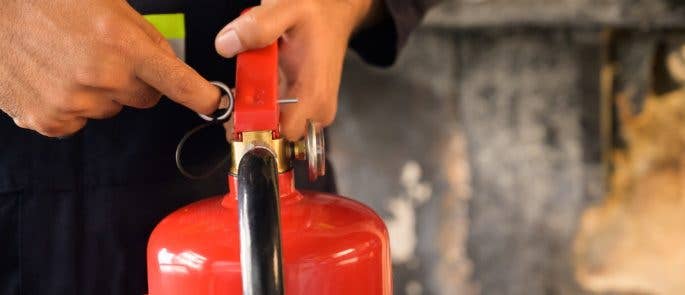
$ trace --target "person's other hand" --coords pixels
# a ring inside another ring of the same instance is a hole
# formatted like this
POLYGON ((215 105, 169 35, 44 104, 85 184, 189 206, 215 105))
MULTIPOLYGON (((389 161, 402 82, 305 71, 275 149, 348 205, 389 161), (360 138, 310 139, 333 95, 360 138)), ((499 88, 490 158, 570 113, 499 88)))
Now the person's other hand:
POLYGON ((297 140, 304 134, 306 119, 312 119, 328 126, 334 119, 337 107, 337 100, 343 61, 350 36, 367 18, 372 9, 373 0, 264 0, 261 5, 253 8, 228 24, 216 37, 215 45, 219 54, 228 58, 246 50, 261 48, 273 43, 280 37, 279 62, 281 73, 281 96, 288 98, 299 98, 299 103, 281 106, 281 130, 283 135, 290 140, 297 140))
POLYGON ((0 109, 8 114, 18 126, 35 130, 44 135, 54 137, 72 134, 82 128, 90 118, 97 119, 110 117, 118 113, 124 105, 139 108, 148 108, 156 104, 162 94, 198 112, 208 114, 217 108, 219 91, 212 85, 175 56, 170 46, 159 32, 123 0, 44 0, 40 1, 4 1, 0 10, 0 87, 0 109))

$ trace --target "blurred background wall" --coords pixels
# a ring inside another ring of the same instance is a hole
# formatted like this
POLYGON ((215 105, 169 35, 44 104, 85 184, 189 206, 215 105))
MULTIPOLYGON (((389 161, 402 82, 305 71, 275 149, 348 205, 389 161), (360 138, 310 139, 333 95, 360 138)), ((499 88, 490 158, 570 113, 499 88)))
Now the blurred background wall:
POLYGON ((346 60, 337 120, 330 129, 331 153, 341 193, 363 201, 383 216, 390 230, 396 294, 685 294, 680 278, 685 277, 685 239, 685 157, 685 142, 685 95, 679 84, 685 79, 685 60, 680 49, 685 30, 685 2, 674 0, 448 0, 432 10, 391 69, 370 68, 352 53, 346 60))

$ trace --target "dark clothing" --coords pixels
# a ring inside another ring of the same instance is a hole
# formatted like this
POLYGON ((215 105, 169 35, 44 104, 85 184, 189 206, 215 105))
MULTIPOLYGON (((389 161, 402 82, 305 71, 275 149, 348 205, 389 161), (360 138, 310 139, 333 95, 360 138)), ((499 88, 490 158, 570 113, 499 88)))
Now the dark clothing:
MULTIPOLYGON (((157 106, 148 110, 126 109, 114 119, 90 121, 84 130, 66 139, 52 139, 15 127, 11 119, 0 111, 0 294, 46 295, 51 294, 144 294, 146 290, 146 243, 150 232, 163 217, 181 206, 206 197, 226 193, 226 176, 224 171, 204 180, 188 180, 181 176, 175 167, 173 154, 177 143, 184 133, 202 122, 193 112, 164 98, 157 106)), ((137 0, 132 5, 142 13, 182 12, 186 14, 186 61, 209 80, 220 80, 233 85, 234 60, 225 60, 214 52, 214 35, 230 20, 251 3, 235 1, 183 0, 137 0)), ((393 38, 390 44, 383 44, 382 50, 371 49, 358 39, 354 43, 366 58, 379 64, 387 64, 393 60, 398 47, 421 12, 417 10, 405 21, 406 13, 396 15, 393 26, 388 22, 359 34, 362 41, 371 34, 393 38)), ((227 151, 222 128, 216 128, 193 140, 195 146, 188 147, 187 158, 193 169, 205 169, 218 161, 227 151)), ((320 190, 334 190, 334 184, 329 179, 316 184, 320 190)), ((389 6, 399 11, 413 11, 414 6, 408 3, 389 6)), ((310 186, 301 174, 297 176, 299 186, 310 186)))
POLYGON ((410 35, 420 22, 428 9, 438 3, 441 0, 384 0, 384 16, 379 23, 376 24, 356 33, 351 40, 350 47, 353 49, 368 63, 380 66, 388 66, 394 63, 396 59, 400 49, 404 47, 410 35))

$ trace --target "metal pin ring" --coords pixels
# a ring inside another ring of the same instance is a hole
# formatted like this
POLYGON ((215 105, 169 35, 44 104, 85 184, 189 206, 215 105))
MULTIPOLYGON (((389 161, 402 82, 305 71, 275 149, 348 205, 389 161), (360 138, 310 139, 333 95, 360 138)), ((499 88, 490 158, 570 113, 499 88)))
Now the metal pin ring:
POLYGON ((220 100, 219 106, 221 106, 224 99, 227 99, 228 106, 224 109, 227 110, 221 115, 217 117, 210 116, 199 113, 198 114, 201 118, 208 122, 215 121, 220 121, 227 120, 231 115, 233 111, 234 105, 234 97, 233 93, 229 87, 225 84, 221 82, 217 81, 211 81, 210 83, 218 87, 222 94, 220 100))

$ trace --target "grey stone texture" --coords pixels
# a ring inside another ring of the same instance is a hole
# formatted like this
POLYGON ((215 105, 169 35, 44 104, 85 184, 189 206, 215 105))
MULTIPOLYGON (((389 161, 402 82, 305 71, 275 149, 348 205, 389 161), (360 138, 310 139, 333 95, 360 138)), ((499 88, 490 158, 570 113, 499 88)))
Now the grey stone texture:
POLYGON ((684 28, 683 18, 685 14, 685 2, 678 0, 447 0, 428 15, 426 25, 448 28, 521 26, 582 27, 602 27, 665 28, 684 28))
POLYGON ((620 30, 625 36, 620 58, 625 66, 616 83, 640 84, 651 77, 643 70, 653 49, 641 41, 648 40, 653 45, 656 34, 665 30, 675 35, 685 27, 685 2, 658 0, 450 0, 436 7, 413 36, 393 67, 386 69, 371 68, 352 53, 346 58, 337 121, 329 128, 332 150, 331 157, 336 169, 341 193, 363 201, 382 215, 390 228, 393 251, 395 294, 586 294, 574 277, 572 245, 582 211, 601 200, 605 191, 602 152, 607 141, 601 137, 602 115, 600 88, 600 77, 606 30, 620 30))

